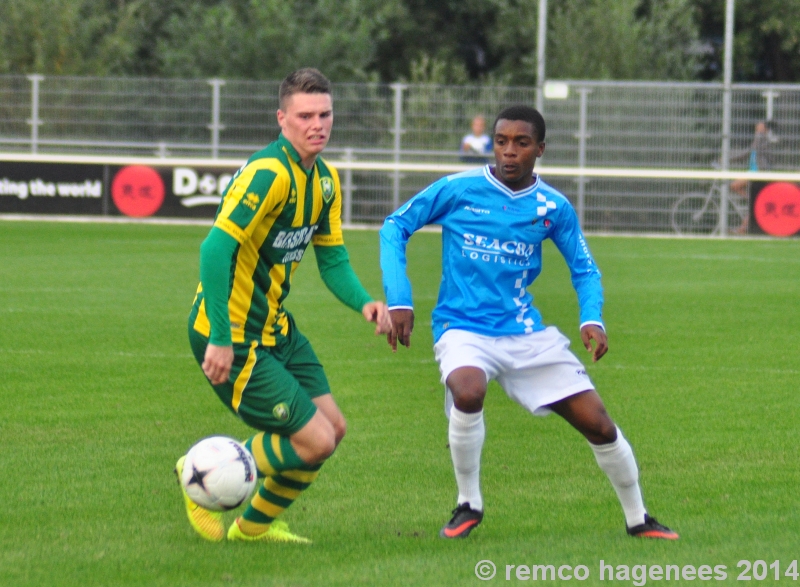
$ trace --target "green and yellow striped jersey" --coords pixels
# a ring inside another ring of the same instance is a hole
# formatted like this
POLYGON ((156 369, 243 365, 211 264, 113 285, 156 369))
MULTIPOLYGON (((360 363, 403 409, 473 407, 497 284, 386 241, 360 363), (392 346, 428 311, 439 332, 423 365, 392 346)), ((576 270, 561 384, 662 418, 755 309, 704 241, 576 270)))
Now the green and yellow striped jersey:
MULTIPOLYGON (((231 325, 231 338, 233 343, 249 343, 258 339, 264 346, 274 346, 276 334, 288 334, 289 322, 282 305, 290 290, 292 277, 310 242, 318 247, 343 245, 341 225, 341 191, 337 171, 318 157, 311 171, 303 169, 298 152, 281 134, 277 140, 253 155, 234 176, 226 189, 216 215, 214 227, 222 230, 239 243, 231 263, 228 308, 231 325)), ((205 308, 201 283, 197 291, 192 314, 195 318, 193 328, 206 337, 210 336, 211 327, 205 308)))

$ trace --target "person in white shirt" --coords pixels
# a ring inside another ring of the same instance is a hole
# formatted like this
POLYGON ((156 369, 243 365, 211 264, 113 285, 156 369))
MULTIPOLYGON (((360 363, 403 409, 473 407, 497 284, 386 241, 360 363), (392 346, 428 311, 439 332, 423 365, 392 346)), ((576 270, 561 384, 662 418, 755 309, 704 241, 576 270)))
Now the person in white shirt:
POLYGON ((488 158, 492 153, 492 149, 493 145, 491 137, 485 134, 486 124, 485 118, 481 115, 478 115, 473 118, 471 125, 472 132, 464 136, 461 142, 460 149, 462 162, 483 164, 488 162, 488 158))

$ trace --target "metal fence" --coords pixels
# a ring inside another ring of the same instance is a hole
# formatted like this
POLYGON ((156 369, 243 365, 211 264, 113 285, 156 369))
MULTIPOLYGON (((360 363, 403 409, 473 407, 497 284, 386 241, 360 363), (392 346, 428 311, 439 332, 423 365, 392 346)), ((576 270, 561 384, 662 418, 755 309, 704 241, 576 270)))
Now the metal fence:
MULTIPOLYGON (((0 76, 0 150, 7 152, 230 158, 242 158, 278 136, 276 119, 278 81, 192 80, 136 78, 100 78, 32 75, 28 76, 0 76)), ((543 112, 547 121, 547 151, 541 164, 549 166, 679 169, 708 169, 721 155, 724 88, 722 84, 564 81, 558 99, 545 96, 543 112)), ((335 84, 334 93, 336 124, 327 152, 330 159, 407 163, 458 163, 458 146, 474 115, 483 114, 490 120, 504 106, 515 103, 535 104, 535 87, 452 86, 397 84, 335 84)), ((688 191, 708 190, 709 182, 687 179, 588 178, 577 172, 575 177, 545 178, 580 205, 584 226, 588 231, 670 232, 669 214, 676 199, 688 191)), ((797 170, 800 166, 800 85, 740 85, 731 88, 731 146, 733 155, 747 152, 757 120, 773 121, 772 152, 775 170, 797 170)), ((441 174, 388 171, 354 171, 348 175, 353 222, 376 222, 441 174)), ((746 162, 734 159, 731 168, 746 168, 746 162)))

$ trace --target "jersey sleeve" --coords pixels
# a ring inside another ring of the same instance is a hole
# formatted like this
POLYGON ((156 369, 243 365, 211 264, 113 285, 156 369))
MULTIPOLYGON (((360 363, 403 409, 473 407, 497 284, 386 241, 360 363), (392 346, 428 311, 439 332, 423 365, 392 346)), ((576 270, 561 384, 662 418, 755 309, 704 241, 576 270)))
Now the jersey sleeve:
POLYGON ((358 312, 368 303, 373 301, 370 295, 366 292, 351 266, 348 253, 343 245, 337 246, 315 246, 315 252, 318 268, 323 281, 328 289, 345 305, 358 312))
POLYGON ((570 271, 573 286, 577 293, 580 310, 580 325, 591 324, 596 324, 603 327, 602 316, 602 309, 604 301, 601 280, 601 274, 591 254, 579 225, 576 213, 570 204, 566 202, 561 207, 554 231, 550 236, 565 259, 570 271))
POLYGON ((205 310, 211 327, 209 342, 214 345, 227 346, 231 344, 231 332, 228 305, 230 268, 238 243, 228 234, 214 226, 200 248, 200 279, 204 295, 205 310))
MULTIPOLYGON (((330 205, 320 219, 319 225, 312 238, 312 244, 316 246, 338 246, 344 244, 342 229, 341 212, 342 214, 342 200, 340 180, 337 171, 332 167, 325 166, 328 172, 332 183, 332 200, 330 205)), ((323 200, 325 195, 325 188, 324 183, 327 178, 323 177, 321 181, 323 192, 323 200)))
POLYGON ((453 198, 448 177, 436 182, 412 198, 386 219, 380 233, 380 261, 383 277, 383 286, 389 308, 412 308, 412 287, 406 271, 407 265, 406 248, 410 236, 425 225, 435 223, 452 205, 453 198))
POLYGON ((270 159, 259 159, 248 164, 236 175, 227 189, 213 226, 215 226, 228 234, 241 244, 250 238, 258 225, 269 212, 275 209, 288 194, 291 188, 291 180, 279 161, 270 159))

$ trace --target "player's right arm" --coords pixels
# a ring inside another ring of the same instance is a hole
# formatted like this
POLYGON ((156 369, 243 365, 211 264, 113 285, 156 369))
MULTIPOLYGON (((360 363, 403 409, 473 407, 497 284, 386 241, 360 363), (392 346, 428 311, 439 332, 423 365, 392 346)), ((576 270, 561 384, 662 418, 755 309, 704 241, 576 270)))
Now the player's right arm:
POLYGON ((227 382, 234 357, 231 333, 231 325, 228 302, 231 292, 230 276, 234 256, 239 246, 249 239, 258 225, 268 213, 284 200, 288 190, 289 180, 282 168, 274 159, 260 159, 247 164, 235 177, 227 189, 213 227, 201 246, 200 265, 200 279, 204 297, 205 310, 211 328, 202 369, 213 385, 227 382))
POLYGON ((235 239, 218 227, 213 227, 208 236, 201 245, 200 254, 200 279, 203 289, 205 310, 211 326, 211 331, 202 368, 204 372, 214 386, 227 381, 233 361, 233 353, 228 305, 230 268, 234 254, 239 244, 235 239))
POLYGON ((451 206, 448 187, 448 178, 436 182, 415 196, 395 212, 388 216, 380 232, 380 261, 383 277, 383 285, 392 324, 392 331, 387 336, 388 342, 395 352, 398 340, 404 346, 410 346, 410 338, 414 322, 411 284, 406 272, 407 262, 406 251, 408 240, 412 234, 427 224, 435 223, 445 215, 451 206))

